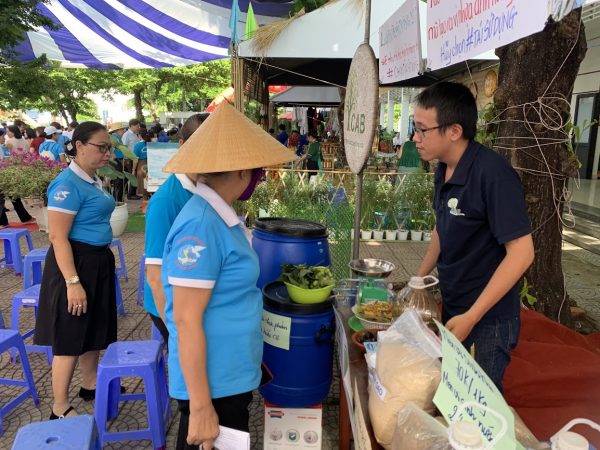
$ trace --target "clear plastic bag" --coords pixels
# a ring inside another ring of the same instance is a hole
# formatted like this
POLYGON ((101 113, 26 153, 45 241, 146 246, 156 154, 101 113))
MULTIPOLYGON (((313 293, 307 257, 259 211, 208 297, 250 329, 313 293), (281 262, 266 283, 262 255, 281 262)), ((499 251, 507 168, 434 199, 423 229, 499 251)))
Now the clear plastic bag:
POLYGON ((391 447, 391 450, 453 450, 448 441, 447 428, 434 418, 418 407, 413 403, 408 403, 399 411, 391 447))

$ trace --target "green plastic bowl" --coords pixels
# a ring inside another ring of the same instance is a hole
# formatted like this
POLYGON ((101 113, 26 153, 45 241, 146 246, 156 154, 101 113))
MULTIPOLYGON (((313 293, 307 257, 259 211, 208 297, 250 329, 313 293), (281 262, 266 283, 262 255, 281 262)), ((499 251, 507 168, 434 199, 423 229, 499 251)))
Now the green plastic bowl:
POLYGON ((334 285, 327 286, 323 288, 315 289, 307 289, 296 286, 286 282, 284 282, 287 288, 291 300, 297 303, 304 304, 314 304, 321 303, 327 300, 329 297, 334 285))

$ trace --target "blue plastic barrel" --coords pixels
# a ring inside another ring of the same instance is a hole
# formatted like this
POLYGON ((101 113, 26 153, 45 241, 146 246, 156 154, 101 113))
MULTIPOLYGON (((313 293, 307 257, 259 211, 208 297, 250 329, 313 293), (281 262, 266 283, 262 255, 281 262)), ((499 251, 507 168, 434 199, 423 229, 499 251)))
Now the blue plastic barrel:
POLYGON ((261 290, 266 284, 275 280, 281 275, 281 264, 305 264, 313 266, 329 266, 331 262, 327 237, 327 231, 324 225, 306 220, 279 218, 261 218, 256 220, 253 235, 253 247, 258 255, 260 267, 260 274, 257 285, 261 290))
POLYGON ((299 408, 312 406, 323 401, 328 395, 332 379, 333 361, 333 344, 335 332, 335 320, 331 298, 322 303, 307 305, 294 303, 289 298, 285 285, 281 282, 274 282, 266 285, 263 289, 264 308, 263 323, 263 335, 265 339, 263 361, 273 376, 272 381, 260 388, 261 395, 270 403, 278 406, 299 408), (288 340, 286 326, 289 321, 290 327, 288 340))

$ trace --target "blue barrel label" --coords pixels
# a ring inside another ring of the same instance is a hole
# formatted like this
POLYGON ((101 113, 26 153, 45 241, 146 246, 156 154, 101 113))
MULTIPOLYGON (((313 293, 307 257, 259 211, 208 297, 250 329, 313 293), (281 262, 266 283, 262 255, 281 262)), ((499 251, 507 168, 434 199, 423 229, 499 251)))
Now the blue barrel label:
POLYGON ((263 314, 261 327, 263 336, 264 342, 275 347, 290 351, 289 350, 290 344, 291 322, 292 318, 275 314, 265 310, 263 310, 263 314))

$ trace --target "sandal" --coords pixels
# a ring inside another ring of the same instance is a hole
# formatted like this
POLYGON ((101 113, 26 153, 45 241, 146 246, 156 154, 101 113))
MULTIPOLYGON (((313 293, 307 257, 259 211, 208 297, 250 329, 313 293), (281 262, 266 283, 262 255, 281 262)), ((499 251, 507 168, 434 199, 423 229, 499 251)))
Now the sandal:
MULTIPOLYGON (((85 401, 91 401, 95 399, 96 391, 96 389, 88 389, 81 387, 78 396, 84 400, 85 401)), ((126 392, 126 390, 124 386, 120 386, 120 390, 121 394, 127 393, 126 392)))
POLYGON ((74 410, 74 407, 73 406, 69 406, 69 408, 60 415, 56 415, 52 409, 51 414, 49 420, 53 420, 62 419, 66 418, 69 413, 74 410))

